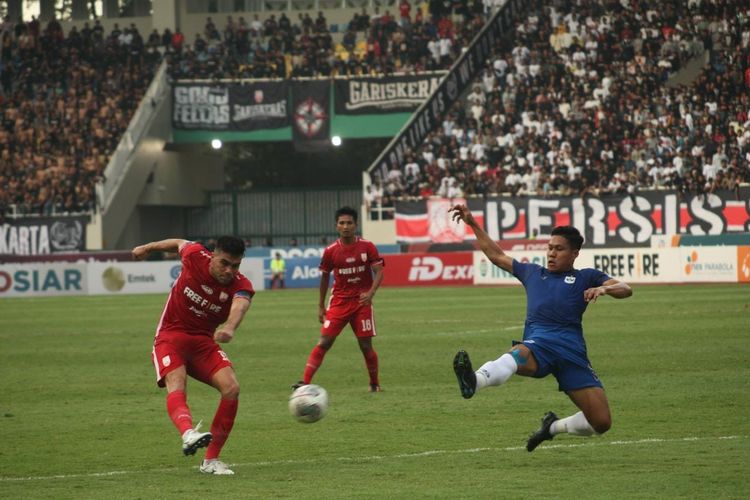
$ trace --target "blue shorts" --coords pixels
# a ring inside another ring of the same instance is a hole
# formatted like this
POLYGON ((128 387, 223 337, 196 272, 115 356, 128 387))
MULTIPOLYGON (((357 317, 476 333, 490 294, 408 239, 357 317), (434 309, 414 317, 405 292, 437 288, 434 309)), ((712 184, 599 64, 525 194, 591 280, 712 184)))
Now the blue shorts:
POLYGON ((604 387, 589 361, 584 347, 583 351, 569 346, 548 341, 544 339, 534 338, 536 339, 526 339, 522 342, 512 341, 513 346, 522 343, 533 353, 538 365, 537 371, 532 377, 543 378, 550 374, 554 376, 558 382, 559 391, 565 392, 590 387, 604 387))

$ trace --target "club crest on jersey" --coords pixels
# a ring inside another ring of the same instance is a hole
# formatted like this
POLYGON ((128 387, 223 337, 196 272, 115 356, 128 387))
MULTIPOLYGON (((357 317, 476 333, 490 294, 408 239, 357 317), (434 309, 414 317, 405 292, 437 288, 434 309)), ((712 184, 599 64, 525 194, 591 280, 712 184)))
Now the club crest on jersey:
POLYGON ((171 359, 169 355, 162 357, 162 364, 165 368, 166 367, 170 366, 171 362, 171 359))
POLYGON ((228 298, 229 297, 228 294, 222 291, 219 295, 219 301, 221 302, 225 302, 228 298))
POLYGON ((367 260, 367 254, 365 253, 361 253, 360 256, 361 256, 361 260, 364 262, 368 261, 367 260))
POLYGON ((201 285, 202 290, 206 293, 210 295, 213 294, 213 289, 205 285, 201 285))
POLYGON ((574 276, 567 276, 564 278, 564 282, 568 284, 572 284, 575 283, 576 279, 576 277, 574 276))

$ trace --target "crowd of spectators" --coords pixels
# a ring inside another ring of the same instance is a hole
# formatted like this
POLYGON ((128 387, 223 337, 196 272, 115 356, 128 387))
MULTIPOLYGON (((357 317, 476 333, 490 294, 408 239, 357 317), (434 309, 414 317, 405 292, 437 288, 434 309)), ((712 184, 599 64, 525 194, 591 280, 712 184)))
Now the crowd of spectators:
POLYGON ((180 33, 175 44, 175 34, 168 31, 162 34, 152 33, 147 43, 163 46, 167 51, 171 77, 176 78, 287 78, 404 73, 447 69, 486 21, 481 2, 477 0, 457 2, 453 9, 430 7, 430 12, 423 12, 425 5, 413 7, 408 0, 401 0, 397 17, 386 9, 382 14, 377 6, 370 15, 365 7, 353 16, 343 32, 332 33, 330 26, 322 11, 314 18, 307 13, 299 13, 295 23, 285 13, 273 14, 261 22, 256 14, 250 22, 241 16, 237 19, 228 16, 222 28, 211 17, 207 19, 203 33, 197 33, 191 44, 180 33))
POLYGON ((688 197, 719 189, 731 189, 738 196, 738 185, 750 181, 750 6, 742 0, 663 0, 573 2, 558 0, 536 11, 532 10, 516 26, 515 34, 498 41, 496 53, 466 97, 447 112, 441 127, 429 134, 422 146, 384 176, 376 175, 364 195, 368 205, 389 207, 395 198, 454 197, 494 194, 549 196, 553 194, 588 196, 631 193, 643 188, 673 188, 688 197), (681 85, 671 81, 685 64, 707 55, 709 62, 695 77, 681 85))
POLYGON ((87 23, 80 31, 73 27, 66 37, 59 22, 52 20, 43 28, 37 20, 13 24, 6 18, 0 27, 1 50, 0 67, 2 89, 0 99, 0 216, 13 205, 18 213, 84 212, 95 208, 95 187, 149 84, 161 57, 159 51, 147 49, 135 25, 120 29, 118 25, 107 35, 98 20, 92 27, 87 23))

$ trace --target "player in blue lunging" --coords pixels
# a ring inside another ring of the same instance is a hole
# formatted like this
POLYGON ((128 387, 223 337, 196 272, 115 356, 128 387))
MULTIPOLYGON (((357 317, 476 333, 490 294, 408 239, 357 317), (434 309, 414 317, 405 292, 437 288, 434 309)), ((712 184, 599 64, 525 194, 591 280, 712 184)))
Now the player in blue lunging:
POLYGON ((631 286, 610 277, 598 270, 589 268, 578 270, 573 267, 584 239, 577 229, 571 226, 558 226, 552 231, 547 252, 547 268, 531 263, 521 263, 507 255, 502 250, 477 223, 466 205, 457 205, 451 208, 453 220, 464 222, 473 229, 482 251, 493 264, 513 274, 525 287, 527 298, 527 310, 523 342, 514 342, 510 350, 497 359, 486 363, 474 372, 468 353, 462 350, 455 355, 453 365, 462 396, 469 400, 479 389, 503 384, 514 374, 538 378, 552 374, 557 379, 560 391, 564 391, 581 411, 565 418, 558 418, 552 411, 545 414, 540 428, 529 437, 526 448, 530 453, 542 442, 562 433, 584 436, 606 433, 611 427, 611 414, 603 386, 589 362, 581 324, 586 307, 600 296, 608 295, 618 299, 632 296, 631 286))

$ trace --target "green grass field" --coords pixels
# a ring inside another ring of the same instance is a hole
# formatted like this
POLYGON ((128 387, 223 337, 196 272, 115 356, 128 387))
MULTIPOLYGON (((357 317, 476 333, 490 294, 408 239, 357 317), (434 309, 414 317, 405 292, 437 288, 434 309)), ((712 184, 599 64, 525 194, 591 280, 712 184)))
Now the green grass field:
MULTIPOLYGON (((381 289, 376 302, 382 393, 368 394, 365 365, 350 332, 343 333, 314 380, 330 392, 331 405, 328 417, 313 425, 297 424, 286 411, 290 384, 299 379, 308 353, 318 336, 316 290, 259 293, 235 341, 225 347, 242 382, 241 410, 221 458, 233 465, 236 476, 214 477, 198 473, 199 456, 183 458, 179 437, 165 411, 165 394, 155 386, 150 354, 153 335, 166 296, 0 299, 0 420, 3 436, 0 452, 0 498, 105 498, 109 499, 234 498, 747 498, 750 480, 750 286, 636 286, 631 300, 604 298, 588 309, 584 322, 590 357, 608 392, 615 422, 609 434, 595 439, 560 436, 529 454, 522 446, 546 410, 567 416, 575 409, 550 376, 543 380, 515 377, 505 386, 482 391, 470 401, 461 400, 450 363, 457 348, 468 349, 476 365, 500 355, 521 335, 526 302, 521 288, 381 289)), ((192 380, 187 389, 194 417, 210 425, 218 398, 214 390, 192 380)))

